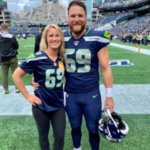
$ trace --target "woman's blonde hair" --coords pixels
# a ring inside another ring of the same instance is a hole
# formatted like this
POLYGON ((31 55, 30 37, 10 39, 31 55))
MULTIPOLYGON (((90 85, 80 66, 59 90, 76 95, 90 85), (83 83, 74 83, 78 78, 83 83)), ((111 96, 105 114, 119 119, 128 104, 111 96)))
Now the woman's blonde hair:
POLYGON ((44 30, 42 34, 42 36, 40 44, 40 50, 44 50, 44 51, 48 48, 47 37, 48 30, 51 28, 55 28, 57 31, 61 39, 61 44, 59 48, 58 55, 62 58, 65 52, 65 46, 64 37, 62 31, 59 26, 58 26, 54 24, 49 24, 51 25, 47 25, 44 30))

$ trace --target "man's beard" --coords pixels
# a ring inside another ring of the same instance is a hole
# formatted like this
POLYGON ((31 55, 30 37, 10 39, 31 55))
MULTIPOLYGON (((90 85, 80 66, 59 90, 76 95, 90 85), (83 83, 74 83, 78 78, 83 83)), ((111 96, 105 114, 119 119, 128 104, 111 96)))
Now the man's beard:
POLYGON ((73 27, 75 24, 75 23, 73 24, 69 23, 69 27, 72 32, 76 34, 81 34, 85 28, 85 25, 87 24, 81 23, 83 24, 79 23, 76 23, 76 26, 77 25, 81 25, 80 29, 74 29, 74 27, 73 27))

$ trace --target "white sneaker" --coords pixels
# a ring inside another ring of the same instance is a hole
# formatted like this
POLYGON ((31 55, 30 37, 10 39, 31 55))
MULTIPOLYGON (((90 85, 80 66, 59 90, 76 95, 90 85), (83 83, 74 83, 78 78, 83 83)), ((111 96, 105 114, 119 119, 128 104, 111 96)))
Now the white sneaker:
POLYGON ((79 148, 75 148, 72 150, 82 150, 80 146, 79 148))

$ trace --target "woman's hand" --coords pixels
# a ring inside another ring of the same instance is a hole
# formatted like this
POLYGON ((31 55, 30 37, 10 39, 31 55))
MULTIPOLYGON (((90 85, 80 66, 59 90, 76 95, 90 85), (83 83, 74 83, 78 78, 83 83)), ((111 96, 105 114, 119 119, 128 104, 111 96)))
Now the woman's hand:
POLYGON ((29 95, 26 99, 35 106, 40 105, 42 105, 42 102, 37 96, 33 95, 29 95))

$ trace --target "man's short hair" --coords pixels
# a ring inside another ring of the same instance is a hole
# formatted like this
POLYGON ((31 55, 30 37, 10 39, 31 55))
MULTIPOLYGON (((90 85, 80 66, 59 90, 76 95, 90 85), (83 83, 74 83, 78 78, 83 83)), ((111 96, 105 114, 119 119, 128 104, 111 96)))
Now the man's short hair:
POLYGON ((87 12, 85 4, 82 2, 81 1, 73 0, 73 1, 69 3, 68 10, 68 15, 69 13, 69 9, 73 6, 78 6, 82 7, 85 11, 85 12, 87 16, 87 12))
POLYGON ((4 30, 8 30, 8 25, 6 23, 2 23, 1 25, 1 29, 4 30))

